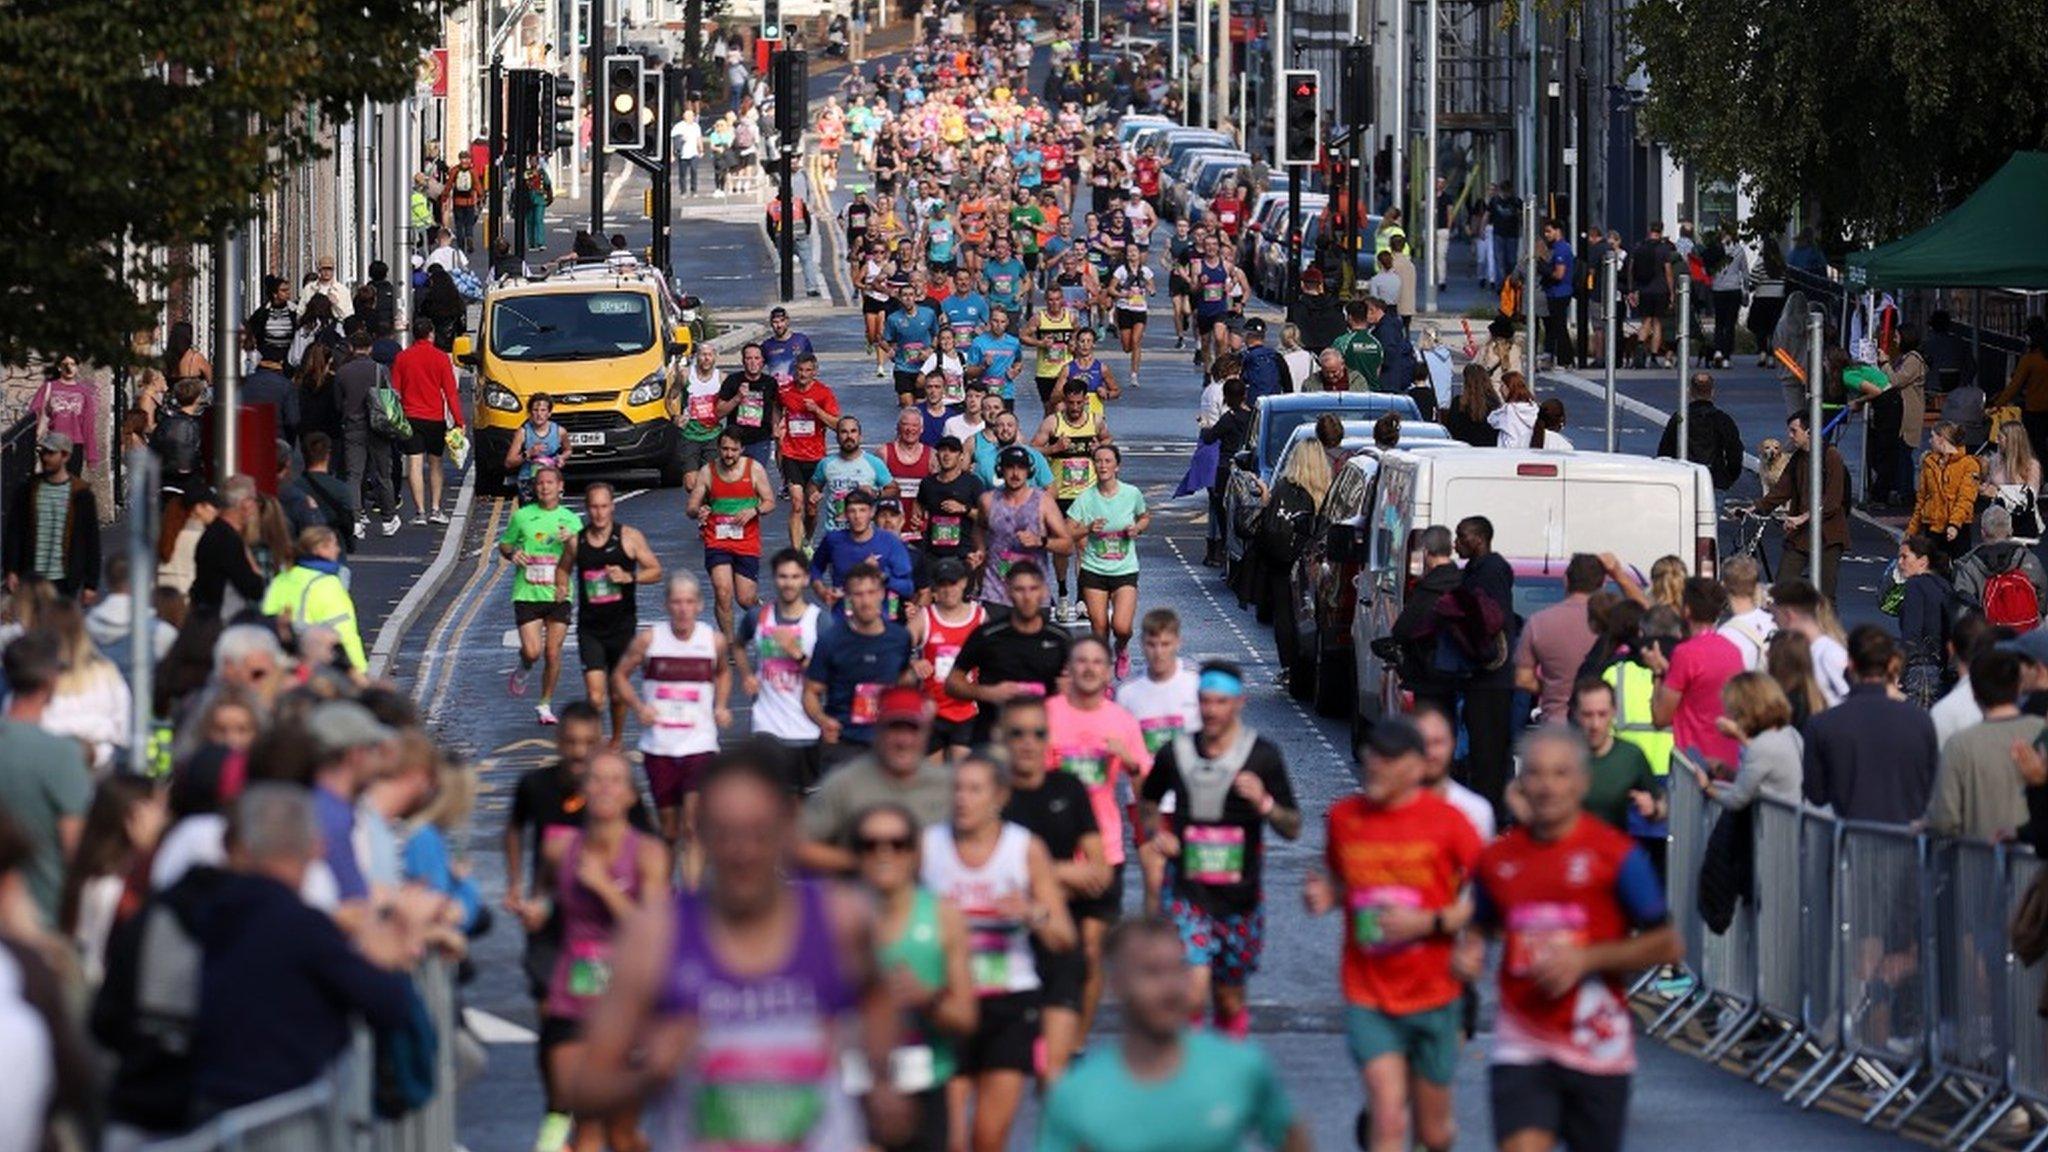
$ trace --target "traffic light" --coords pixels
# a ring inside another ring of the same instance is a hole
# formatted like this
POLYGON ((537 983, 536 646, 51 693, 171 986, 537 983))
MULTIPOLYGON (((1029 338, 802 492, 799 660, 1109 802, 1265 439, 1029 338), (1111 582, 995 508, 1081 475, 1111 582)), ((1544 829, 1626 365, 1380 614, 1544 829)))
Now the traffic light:
POLYGON ((505 140, 508 151, 515 156, 532 157, 545 148, 546 141, 544 137, 546 98, 544 83, 552 77, 537 70, 513 69, 506 72, 505 118, 505 140))
POLYGON ((637 54, 614 54, 605 57, 603 77, 604 121, 603 143, 606 150, 645 150, 647 138, 645 112, 645 60, 637 54))
POLYGON ((775 128, 786 139, 793 140, 801 136, 808 119, 807 100, 808 79, 807 53, 800 50, 778 52, 774 57, 771 76, 775 102, 775 128))
POLYGON ((645 127, 646 150, 652 153, 660 147, 660 135, 664 130, 666 112, 664 100, 665 88, 665 74, 659 66, 644 69, 642 93, 642 120, 645 127))
POLYGON ((546 78, 544 90, 543 114, 546 118, 544 136, 544 150, 550 152, 573 148, 576 140, 576 122, 578 111, 575 105, 573 83, 566 77, 550 74, 546 78))
POLYGON ((1100 0, 1082 0, 1081 7, 1082 28, 1080 37, 1083 41, 1093 43, 1100 39, 1100 0))
POLYGON ((1342 118, 1347 128, 1356 131, 1371 123, 1373 116, 1373 75, 1370 46, 1362 41, 1347 45, 1342 49, 1341 66, 1341 100, 1342 118))
POLYGON ((784 38, 780 0, 762 0, 762 15, 759 35, 761 39, 771 41, 780 41, 784 38))
POLYGON ((1311 70, 1285 70, 1282 75, 1281 118, 1277 138, 1280 142, 1279 163, 1284 166, 1304 166, 1316 164, 1320 153, 1320 90, 1318 73, 1311 70))

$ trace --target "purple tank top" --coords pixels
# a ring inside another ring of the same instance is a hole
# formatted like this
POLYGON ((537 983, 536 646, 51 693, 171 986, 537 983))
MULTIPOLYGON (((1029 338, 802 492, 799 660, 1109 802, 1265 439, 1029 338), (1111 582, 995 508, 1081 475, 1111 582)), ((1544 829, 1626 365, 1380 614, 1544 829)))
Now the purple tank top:
POLYGON ((1040 531, 1039 516, 1041 489, 1029 488, 1033 497, 1014 507, 1004 498, 1005 490, 998 488, 991 502, 988 529, 988 562, 981 599, 994 603, 1009 605, 1005 579, 1012 565, 1018 560, 1030 559, 1044 571, 1050 571, 1049 557, 1043 548, 1026 549, 1018 541, 1019 531, 1040 531))
MULTIPOLYGON (((609 907, 576 878, 585 842, 582 830, 570 832, 571 840, 556 874, 557 906, 563 922, 563 946, 551 977, 544 1011, 549 1016, 572 1020, 582 1020, 589 1006, 605 991, 610 979, 610 959, 616 924, 609 907)), ((611 877, 629 897, 637 899, 640 893, 640 877, 637 866, 639 833, 628 828, 607 868, 611 877)))

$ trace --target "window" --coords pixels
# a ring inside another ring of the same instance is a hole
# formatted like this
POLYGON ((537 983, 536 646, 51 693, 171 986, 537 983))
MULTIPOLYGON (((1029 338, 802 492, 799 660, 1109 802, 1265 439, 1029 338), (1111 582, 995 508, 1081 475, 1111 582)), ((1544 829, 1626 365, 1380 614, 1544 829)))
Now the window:
POLYGON ((656 337, 652 299, 639 292, 607 291, 569 294, 540 294, 504 299, 492 305, 488 322, 492 354, 514 361, 564 361, 606 358, 642 352, 652 346, 656 337))

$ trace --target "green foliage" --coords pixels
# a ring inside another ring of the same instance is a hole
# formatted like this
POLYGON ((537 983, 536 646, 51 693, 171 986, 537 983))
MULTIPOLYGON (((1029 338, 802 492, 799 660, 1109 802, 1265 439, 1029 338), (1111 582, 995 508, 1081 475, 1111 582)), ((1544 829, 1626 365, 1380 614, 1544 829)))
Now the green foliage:
POLYGON ((1887 240, 1916 229, 1966 197, 2014 152, 2048 146, 2048 91, 2039 82, 2042 60, 2048 60, 2048 25, 2036 0, 1643 0, 1630 8, 1630 38, 1650 79, 1645 129, 1698 172, 1742 176, 1756 199, 1761 223, 1782 223, 1796 210, 1815 220, 1831 249, 1887 240))
POLYGON ((321 126, 346 118, 360 99, 392 100, 412 91, 421 54, 439 41, 441 17, 457 0, 207 0, 203 3, 164 3, 159 0, 24 0, 0 10, 0 146, 11 204, 0 218, 0 362, 15 364, 62 349, 109 365, 131 359, 131 334, 151 328, 170 269, 157 264, 123 268, 122 242, 135 252, 202 242, 220 226, 250 217, 258 199, 289 167, 316 153, 321 126))

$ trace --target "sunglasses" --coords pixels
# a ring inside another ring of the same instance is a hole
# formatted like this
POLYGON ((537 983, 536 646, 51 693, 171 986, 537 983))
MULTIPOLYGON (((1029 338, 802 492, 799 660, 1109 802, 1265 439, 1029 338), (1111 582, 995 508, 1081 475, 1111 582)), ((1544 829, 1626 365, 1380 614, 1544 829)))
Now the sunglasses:
POLYGON ((872 855, 885 849, 900 854, 908 854, 915 846, 915 840, 908 835, 897 837, 859 837, 855 843, 856 850, 862 855, 872 855))
POLYGON ((1027 737, 1039 739, 1046 739, 1049 735, 1048 727, 1024 728, 1011 727, 1004 730, 1006 738, 1014 739, 1027 737))

